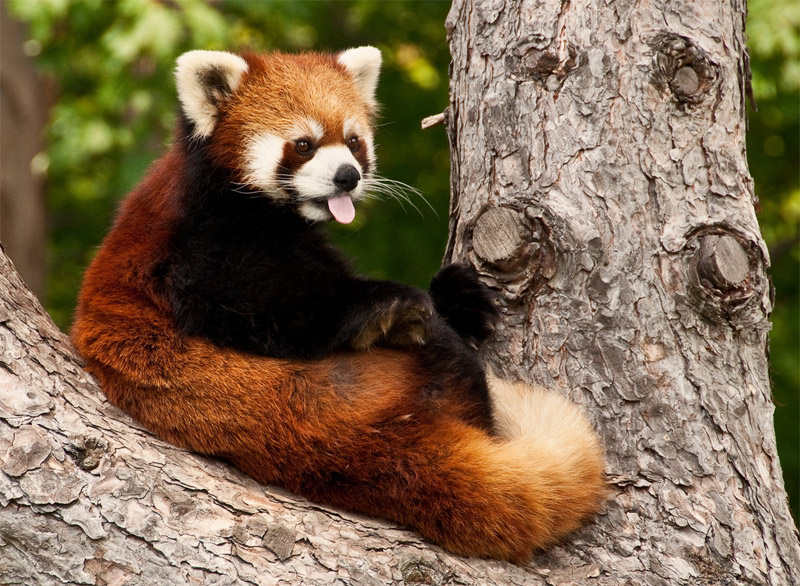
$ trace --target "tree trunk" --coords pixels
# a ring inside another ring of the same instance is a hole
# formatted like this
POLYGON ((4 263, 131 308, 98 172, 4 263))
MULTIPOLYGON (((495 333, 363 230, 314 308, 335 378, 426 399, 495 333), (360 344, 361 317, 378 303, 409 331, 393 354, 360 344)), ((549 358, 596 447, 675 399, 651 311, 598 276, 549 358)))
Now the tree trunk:
POLYGON ((489 2, 456 1, 448 23, 454 59, 449 129, 453 140, 453 214, 448 259, 470 259, 503 293, 505 322, 485 356, 495 369, 556 387, 587 406, 606 442, 614 497, 599 521, 525 567, 452 556, 387 523, 311 504, 273 488, 264 488, 229 467, 161 443, 107 403, 73 351, 0 252, 0 579, 0 583, 49 584, 574 584, 800 584, 800 551, 786 504, 774 442, 765 355, 769 290, 766 253, 753 216, 752 187, 744 161, 743 91, 747 70, 743 46, 743 14, 716 2, 672 3, 664 14, 631 3, 489 2))
POLYGON ((485 356, 494 369, 560 390, 588 408, 607 445, 607 472, 616 491, 604 515, 576 540, 537 559, 536 566, 594 569, 594 584, 800 584, 800 549, 788 506, 775 444, 767 355, 771 287, 766 271, 769 261, 754 213, 754 193, 745 158, 745 109, 749 73, 744 38, 745 4, 708 0, 643 3, 544 0, 455 0, 447 24, 453 60, 448 125, 452 148, 451 229, 446 261, 468 260, 501 291, 505 318, 485 356))
POLYGON ((8 6, 4 2, 0 9, 0 129, 0 239, 15 262, 28 287, 41 298, 44 294, 46 267, 45 257, 46 233, 45 193, 41 159, 35 156, 44 151, 44 134, 51 93, 38 72, 32 59, 24 54, 25 26, 8 15, 8 6))

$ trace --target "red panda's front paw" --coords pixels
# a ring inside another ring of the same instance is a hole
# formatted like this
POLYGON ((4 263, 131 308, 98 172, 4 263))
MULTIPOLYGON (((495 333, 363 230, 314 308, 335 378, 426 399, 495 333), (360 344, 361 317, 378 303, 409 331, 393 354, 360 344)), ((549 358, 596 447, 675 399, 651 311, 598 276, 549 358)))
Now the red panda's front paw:
POLYGON ((478 347, 492 334, 499 316, 499 312, 496 302, 498 295, 481 281, 477 272, 468 264, 450 264, 436 273, 431 282, 430 294, 434 301, 437 312, 444 317, 448 324, 471 346, 478 347))
POLYGON ((391 316, 389 320, 391 322, 385 335, 386 342, 391 346, 402 347, 420 346, 426 343, 430 333, 429 329, 430 319, 434 312, 434 306, 432 300, 427 296, 422 296, 417 300, 398 300, 390 310, 391 316))
POLYGON ((352 347, 359 350, 367 349, 379 343, 395 347, 411 347, 425 345, 429 336, 429 323, 434 311, 434 306, 430 297, 420 291, 414 295, 392 298, 373 306, 370 318, 358 334, 352 339, 352 347))

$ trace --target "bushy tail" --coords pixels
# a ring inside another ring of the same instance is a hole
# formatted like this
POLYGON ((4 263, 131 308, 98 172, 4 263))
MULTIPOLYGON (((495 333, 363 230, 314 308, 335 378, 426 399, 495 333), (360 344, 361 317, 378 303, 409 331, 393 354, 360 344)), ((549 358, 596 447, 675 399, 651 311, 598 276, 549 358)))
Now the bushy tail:
POLYGON ((579 407, 562 396, 543 388, 498 379, 490 374, 488 380, 496 431, 508 441, 506 445, 511 457, 527 463, 531 476, 531 490, 539 493, 534 498, 539 501, 547 530, 542 533, 537 547, 545 546, 559 539, 579 526, 598 511, 607 495, 604 473, 604 454, 600 440, 579 407))
POLYGON ((606 496, 603 455, 599 439, 578 407, 554 393, 527 385, 490 378, 490 389, 500 438, 491 438, 476 430, 450 429, 451 435, 461 439, 451 444, 452 451, 439 468, 437 481, 449 480, 452 499, 452 511, 446 508, 434 511, 431 519, 423 517, 415 523, 420 531, 449 549, 461 554, 500 558, 520 562, 528 560, 534 551, 555 543, 589 519, 599 510, 606 496), (471 485, 462 481, 466 476, 472 480, 471 485))

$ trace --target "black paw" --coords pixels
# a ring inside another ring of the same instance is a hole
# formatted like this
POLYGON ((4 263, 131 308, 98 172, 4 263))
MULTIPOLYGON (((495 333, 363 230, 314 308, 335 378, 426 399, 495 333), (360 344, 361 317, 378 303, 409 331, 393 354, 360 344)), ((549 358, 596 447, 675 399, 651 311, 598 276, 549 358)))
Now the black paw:
POLYGON ((431 297, 422 291, 409 287, 377 300, 370 307, 369 314, 363 326, 351 340, 351 346, 358 350, 364 350, 378 344, 396 347, 407 347, 422 346, 427 342, 430 332, 430 319, 434 312, 434 305, 431 297))
POLYGON ((451 264, 438 271, 431 281, 430 293, 438 313, 443 316, 451 327, 468 343, 478 346, 493 332, 499 313, 495 300, 497 295, 479 280, 478 275, 471 266, 464 264, 451 264))

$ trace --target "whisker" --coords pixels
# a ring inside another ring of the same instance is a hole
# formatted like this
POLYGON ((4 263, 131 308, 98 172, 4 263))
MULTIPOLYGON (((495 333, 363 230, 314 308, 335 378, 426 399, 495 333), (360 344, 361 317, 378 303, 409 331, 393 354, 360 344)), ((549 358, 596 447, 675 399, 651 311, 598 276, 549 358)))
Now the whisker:
POLYGON ((364 180, 364 189, 370 191, 387 196, 399 202, 404 201, 411 205, 423 218, 424 216, 419 208, 412 200, 409 193, 421 199, 431 210, 438 219, 438 214, 436 210, 420 190, 414 187, 400 181, 376 175, 375 175, 364 180))
POLYGON ((376 193, 385 196, 387 196, 396 201, 401 205, 401 208, 405 209, 404 203, 407 203, 411 206, 422 216, 422 214, 418 207, 405 194, 389 192, 384 192, 376 191, 376 193))
MULTIPOLYGON (((411 206, 423 219, 425 215, 413 199, 420 198, 438 219, 439 214, 430 202, 420 190, 401 181, 377 175, 367 176, 362 180, 363 190, 361 197, 366 200, 375 200, 383 197, 392 199, 398 202, 403 210, 407 212, 405 204, 411 206)), ((254 187, 254 183, 230 181, 230 189, 235 192, 251 196, 251 198, 270 197, 269 190, 254 187)), ((277 192, 281 191, 280 186, 281 182, 290 182, 297 175, 290 173, 277 173, 271 177, 277 184, 277 192)), ((305 176, 324 181, 330 178, 324 175, 310 175, 305 176)), ((285 199, 276 193, 272 196, 277 202, 285 199)))

